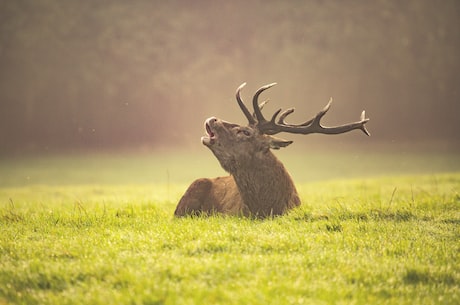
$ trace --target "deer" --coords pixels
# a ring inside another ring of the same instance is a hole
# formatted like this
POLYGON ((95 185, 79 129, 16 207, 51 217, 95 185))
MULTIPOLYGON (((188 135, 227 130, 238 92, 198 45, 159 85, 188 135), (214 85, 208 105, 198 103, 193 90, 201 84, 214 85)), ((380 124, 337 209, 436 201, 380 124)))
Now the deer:
POLYGON ((244 126, 229 122, 213 117, 206 119, 204 123, 205 134, 201 139, 202 144, 211 150, 223 169, 228 172, 228 176, 213 178, 201 178, 194 181, 188 188, 178 203, 174 213, 176 217, 220 214, 247 217, 263 218, 279 216, 300 205, 301 201, 292 178, 282 163, 272 151, 286 147, 294 142, 274 137, 278 133, 288 133, 305 135, 315 133, 330 135, 345 133, 354 130, 360 130, 370 137, 365 125, 370 119, 365 117, 365 111, 362 111, 359 121, 332 127, 326 127, 321 124, 321 120, 331 106, 332 100, 319 112, 312 118, 301 124, 291 124, 286 121, 286 117, 294 112, 294 107, 283 111, 279 108, 268 121, 261 111, 266 102, 259 103, 258 99, 262 92, 277 84, 273 83, 260 87, 253 96, 253 114, 249 111, 241 97, 241 91, 247 83, 243 83, 236 89, 236 101, 248 121, 248 125, 244 126))

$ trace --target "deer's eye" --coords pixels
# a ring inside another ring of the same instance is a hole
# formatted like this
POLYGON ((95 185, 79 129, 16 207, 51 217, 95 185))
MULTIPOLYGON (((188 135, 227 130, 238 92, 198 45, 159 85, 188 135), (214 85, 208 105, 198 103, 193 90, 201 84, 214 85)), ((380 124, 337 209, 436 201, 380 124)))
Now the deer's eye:
POLYGON ((243 129, 242 129, 241 129, 236 133, 241 134, 248 137, 252 134, 247 130, 243 129))

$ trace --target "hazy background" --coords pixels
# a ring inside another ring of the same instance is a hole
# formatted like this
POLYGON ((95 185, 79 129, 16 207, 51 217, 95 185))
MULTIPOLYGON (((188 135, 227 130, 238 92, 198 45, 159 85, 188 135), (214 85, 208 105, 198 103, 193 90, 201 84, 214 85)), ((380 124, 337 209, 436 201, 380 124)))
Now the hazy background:
MULTIPOLYGON (((297 107, 290 119, 294 123, 304 121, 323 107, 332 95, 334 103, 323 123, 331 125, 357 120, 363 108, 371 119, 367 126, 373 136, 368 139, 358 132, 338 137, 335 141, 390 147, 397 144, 431 146, 457 150, 460 146, 460 2, 456 0, 362 1, 133 1, 111 1, 12 0, 0 2, 0 153, 9 153, 84 150, 151 149, 169 147, 197 147, 203 131, 202 123, 206 117, 213 116, 240 123, 246 122, 234 99, 235 89, 243 82, 249 82, 242 95, 249 103, 253 93, 260 85, 277 81, 278 85, 263 94, 272 102, 265 108, 268 118, 279 107, 297 107)), ((334 141, 328 136, 309 136, 308 144, 334 141)))

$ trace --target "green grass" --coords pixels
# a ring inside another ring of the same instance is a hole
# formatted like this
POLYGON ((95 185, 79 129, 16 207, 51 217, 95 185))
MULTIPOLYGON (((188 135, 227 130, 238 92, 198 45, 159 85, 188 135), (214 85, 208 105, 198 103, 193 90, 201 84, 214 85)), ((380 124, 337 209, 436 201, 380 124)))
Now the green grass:
MULTIPOLYGON (((150 160, 147 156, 113 157, 94 156, 63 158, 56 157, 7 160, 0 162, 2 172, 0 190, 0 304, 310 304, 458 304, 460 300, 460 172, 455 166, 456 157, 444 161, 454 167, 449 173, 441 166, 424 171, 412 164, 424 163, 421 158, 407 158, 408 173, 375 164, 362 173, 358 168, 346 175, 349 179, 340 179, 340 172, 346 171, 350 164, 342 164, 335 174, 319 179, 297 179, 297 186, 303 202, 301 207, 282 217, 263 221, 221 216, 205 218, 174 219, 172 215, 177 201, 187 186, 189 176, 200 177, 218 170, 216 161, 209 157, 209 165, 198 161, 188 167, 187 173, 180 174, 181 158, 163 155, 150 160)), ((327 156, 317 157, 320 164, 306 166, 289 157, 284 163, 297 165, 295 173, 308 171, 314 174, 328 169, 327 156)), ((401 160, 393 155, 374 163, 392 164, 401 160)), ((372 164, 370 157, 362 162, 372 164)))

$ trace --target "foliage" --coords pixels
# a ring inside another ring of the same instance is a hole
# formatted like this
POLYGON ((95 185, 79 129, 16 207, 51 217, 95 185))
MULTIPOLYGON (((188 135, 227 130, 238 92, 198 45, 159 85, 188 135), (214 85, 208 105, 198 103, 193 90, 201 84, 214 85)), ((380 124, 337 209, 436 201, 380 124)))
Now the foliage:
POLYGON ((3 150, 24 149, 44 150, 55 147, 101 147, 168 144, 172 142, 186 142, 189 135, 199 133, 200 127, 195 121, 213 115, 231 118, 240 117, 237 108, 229 102, 236 87, 244 81, 248 82, 248 92, 265 83, 278 81, 281 89, 274 89, 270 96, 279 105, 285 107, 296 106, 299 113, 312 114, 332 96, 339 101, 334 106, 342 121, 347 112, 357 113, 366 108, 372 119, 372 129, 387 138, 455 139, 459 127, 456 115, 458 109, 459 33, 459 6, 457 1, 434 2, 425 0, 397 1, 319 1, 179 1, 93 1, 19 0, 0 3, 0 136, 3 150))

